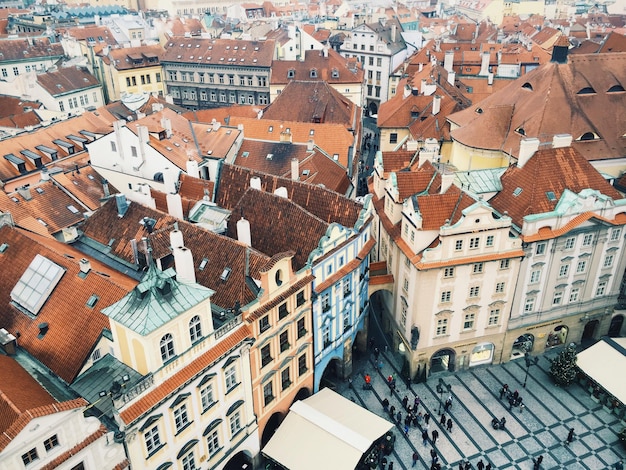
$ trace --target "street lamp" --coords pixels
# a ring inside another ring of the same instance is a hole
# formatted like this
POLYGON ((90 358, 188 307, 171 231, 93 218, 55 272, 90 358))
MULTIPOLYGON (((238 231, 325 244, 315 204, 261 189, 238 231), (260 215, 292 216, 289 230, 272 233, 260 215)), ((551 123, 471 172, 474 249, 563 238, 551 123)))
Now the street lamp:
POLYGON ((443 397, 442 399, 443 394, 447 389, 448 393, 451 393, 452 386, 451 384, 447 384, 442 378, 439 378, 438 384, 436 385, 436 389, 440 396, 438 412, 438 414, 441 414, 441 409, 443 401, 443 397))
POLYGON ((527 350, 524 355, 525 362, 526 366, 526 370, 525 379, 523 384, 523 388, 527 387, 526 386, 529 370, 530 366, 532 365, 536 365, 539 359, 539 356, 531 357, 529 352, 527 350))

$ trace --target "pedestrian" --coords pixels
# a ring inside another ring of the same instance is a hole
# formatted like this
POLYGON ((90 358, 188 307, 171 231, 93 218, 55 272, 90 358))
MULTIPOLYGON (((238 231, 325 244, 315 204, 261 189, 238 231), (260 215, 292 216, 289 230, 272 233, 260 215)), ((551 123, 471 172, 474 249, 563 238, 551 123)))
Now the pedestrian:
POLYGON ((374 356, 376 361, 378 361, 379 357, 379 355, 380 351, 379 351, 378 347, 374 347, 374 356))
POLYGON ((392 405, 391 406, 389 409, 389 413, 391 418, 393 419, 395 416, 395 407, 396 406, 392 405))
POLYGON ((402 421, 402 414, 399 410, 396 416, 396 420, 399 425, 402 421))
POLYGON ((492 464, 489 462, 488 462, 485 468, 485 470, 492 470, 492 464))
POLYGON ((462 461, 460 462, 459 462, 458 466, 458 470, 464 470, 464 466, 462 461))
POLYGON ((437 457, 437 453, 435 449, 433 447, 430 451, 431 458, 433 461, 434 462, 437 457))
POLYGON ((404 429, 404 435, 407 436, 408 436, 409 429, 408 425, 405 424, 404 429))
POLYGON ((568 446, 573 440, 574 436, 575 433, 574 428, 570 428, 567 438, 567 442, 568 446))
POLYGON ((409 426, 411 423, 413 419, 412 415, 409 412, 406 417, 404 423, 405 421, 405 425, 409 426))
POLYGON ((416 419, 419 424, 421 424, 423 417, 422 413, 420 412, 418 412, 416 416, 416 419))
POLYGON ((432 432, 432 439, 433 445, 435 445, 438 438, 438 432, 435 428, 432 432))
POLYGON ((616 470, 624 470, 623 462, 619 461, 617 462, 616 462, 614 467, 615 469, 616 470))
POLYGON ((394 463, 392 462, 394 461, 390 461, 389 463, 388 470, 393 470, 394 463))
POLYGON ((509 399, 509 411, 512 410, 513 404, 514 406, 515 399, 512 395, 509 399))
POLYGON ((472 468, 472 467, 469 461, 468 461, 465 463, 464 470, 471 470, 472 468))
POLYGON ((425 428, 422 432, 423 445, 427 445, 427 444, 429 437, 428 432, 425 428))
POLYGON ((482 460, 483 459, 480 459, 477 464, 477 466, 478 470, 484 470, 485 465, 482 460))
POLYGON ((543 458, 543 457, 541 454, 539 457, 535 459, 533 456, 533 460, 532 458, 534 464, 533 468, 534 470, 538 470, 540 469, 543 458))
POLYGON ((412 422, 414 427, 418 427, 419 425, 418 417, 415 415, 413 415, 413 420, 412 422))
POLYGON ((407 409, 408 400, 408 396, 406 395, 405 395, 402 400, 402 405, 405 410, 407 409))
POLYGON ((447 431, 450 432, 452 431, 453 423, 453 421, 449 418, 447 421, 447 431))
POLYGON ((446 417, 444 413, 442 413, 440 420, 440 424, 443 426, 445 426, 446 422, 446 417))
POLYGON ((414 409, 417 409, 420 403, 420 398, 417 396, 415 396, 414 401, 414 409))
POLYGON ((380 360, 378 362, 378 369, 381 370, 382 370, 383 366, 383 362, 384 361, 380 360))
POLYGON ((414 450, 412 457, 412 467, 415 467, 419 459, 419 455, 416 450, 415 452, 414 450))
POLYGON ((426 425, 429 425, 430 415, 428 412, 424 414, 424 418, 426 425))
POLYGON ((389 400, 386 398, 384 398, 382 402, 383 408, 384 411, 388 411, 389 405, 389 400))

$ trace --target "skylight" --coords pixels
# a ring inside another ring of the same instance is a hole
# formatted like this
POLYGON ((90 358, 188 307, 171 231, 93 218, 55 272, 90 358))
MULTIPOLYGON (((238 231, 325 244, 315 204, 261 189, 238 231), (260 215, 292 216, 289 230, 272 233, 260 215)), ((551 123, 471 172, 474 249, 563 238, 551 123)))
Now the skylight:
POLYGON ((37 254, 17 283, 11 292, 11 300, 31 314, 37 315, 65 272, 64 268, 58 265, 41 255, 37 254))
POLYGON ((514 197, 515 196, 519 196, 522 192, 524 190, 520 187, 517 187, 513 192, 514 197))
POLYGON ((549 201, 553 202, 556 201, 556 197, 554 192, 553 191, 549 191, 545 193, 549 201))

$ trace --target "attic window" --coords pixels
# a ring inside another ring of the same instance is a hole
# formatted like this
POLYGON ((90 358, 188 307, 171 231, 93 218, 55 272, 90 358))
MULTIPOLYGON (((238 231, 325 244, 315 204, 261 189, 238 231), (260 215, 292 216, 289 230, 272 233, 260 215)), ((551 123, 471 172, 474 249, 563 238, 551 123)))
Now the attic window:
POLYGON ((289 69, 287 75, 288 78, 294 78, 295 76, 295 69, 289 69))
POLYGON ((204 257, 206 258, 203 258, 199 266, 199 271, 203 271, 208 263, 208 258, 204 257))
POLYGON ((522 86, 522 88, 527 89, 531 91, 533 91, 533 87, 532 86, 529 82, 525 82, 522 86))
POLYGON ((268 129, 268 132, 273 132, 273 126, 270 125, 268 129))
POLYGON ((45 227, 49 226, 48 225, 43 219, 39 218, 35 219, 42 225, 45 227))
POLYGON ((308 176, 310 174, 310 170, 308 169, 306 169, 302 171, 302 175, 304 176, 308 176))
POLYGON ((523 189, 521 187, 517 187, 513 192, 513 195, 516 197, 520 195, 522 193, 523 189))
POLYGON ((623 86, 622 86, 618 84, 613 86, 607 90, 607 93, 623 92, 626 91, 623 86))
POLYGON ((596 134, 593 132, 587 132, 583 134, 576 140, 581 141, 589 141, 598 140, 600 137, 596 134))
POLYGON ((272 153, 268 153, 266 157, 267 160, 272 160, 273 156, 273 154, 272 153))
POLYGON ((8 248, 10 246, 6 243, 2 243, 0 246, 0 253, 4 253, 8 248))
POLYGON ((310 136, 313 136, 315 131, 313 130, 315 129, 311 129, 309 133, 310 136))
POLYGON ((44 192, 44 190, 42 188, 38 187, 34 190, 39 194, 43 194, 44 192))
POLYGON ((338 69, 334 68, 333 68, 331 73, 331 77, 334 78, 339 78, 339 73, 338 69))
POLYGON ((310 70, 310 78, 317 78, 317 70, 314 68, 310 70))
POLYGON ((88 300, 87 299, 86 305, 90 308, 94 308, 94 307, 99 299, 99 298, 96 294, 92 294, 88 300))
POLYGON ((243 159, 244 158, 247 158, 249 156, 249 152, 248 151, 244 151, 242 154, 243 159))
POLYGON ((67 209, 74 214, 78 214, 79 212, 79 211, 75 206, 70 204, 70 205, 67 206, 67 209))
POLYGON ((476 108, 475 112, 478 114, 482 114, 483 113, 483 109, 479 107, 480 108, 476 108))
POLYGON ((223 270, 223 271, 221 275, 220 274, 220 279, 224 282, 228 279, 231 273, 231 268, 227 267, 223 270))
POLYGON ((521 135, 526 135, 525 132, 524 128, 520 126, 520 127, 517 128, 516 131, 518 133, 521 135))
POLYGON ((557 200, 554 192, 553 191, 549 191, 545 193, 547 197, 550 202, 554 202, 557 200))
POLYGON ((33 315, 37 315, 65 272, 64 268, 58 265, 41 255, 37 254, 17 283, 10 293, 12 301, 27 312, 33 315))
POLYGON ((589 87, 585 87, 578 91, 577 95, 590 94, 595 94, 596 92, 592 87, 588 86, 589 87))

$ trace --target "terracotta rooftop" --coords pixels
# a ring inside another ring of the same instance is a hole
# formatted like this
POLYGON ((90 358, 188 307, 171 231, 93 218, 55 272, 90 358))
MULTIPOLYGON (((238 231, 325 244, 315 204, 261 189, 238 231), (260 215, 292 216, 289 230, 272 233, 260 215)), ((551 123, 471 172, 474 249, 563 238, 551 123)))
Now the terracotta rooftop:
POLYGON ((79 41, 84 41, 94 43, 99 47, 95 50, 100 50, 103 46, 108 45, 112 46, 117 45, 117 41, 107 26, 87 25, 78 27, 74 27, 64 30, 64 34, 79 41))
POLYGON ((626 153, 626 142, 623 138, 624 130, 622 125, 626 120, 626 94, 622 91, 626 82, 626 53, 594 54, 569 56, 567 64, 549 62, 523 76, 504 89, 486 98, 477 105, 451 115, 447 119, 461 127, 451 132, 452 138, 467 146, 480 149, 500 150, 517 157, 521 138, 525 136, 551 140, 556 134, 571 134, 574 139, 573 145, 587 160, 598 160, 623 157, 626 153), (600 138, 593 138, 594 134, 600 138))
POLYGON ((264 110, 264 117, 268 119, 306 122, 335 123, 343 124, 348 128, 355 128, 360 117, 360 111, 357 112, 358 107, 328 84, 324 82, 295 80, 288 83, 278 97, 264 110), (300 106, 293 106, 296 101, 300 106))
POLYGON ((451 225, 456 223, 462 216, 462 211, 476 202, 476 201, 453 185, 443 194, 430 194, 416 197, 417 203, 417 207, 422 217, 422 230, 439 230, 448 220, 451 225))
POLYGON ((396 182, 399 195, 399 202, 403 201, 412 196, 418 194, 425 192, 429 194, 438 194, 441 187, 441 176, 429 162, 425 162, 422 166, 415 170, 409 171, 400 171, 395 174, 396 182))
POLYGON ((520 168, 516 165, 510 166, 501 177, 502 190, 489 201, 493 208, 501 212, 507 211, 512 220, 518 227, 522 227, 524 216, 549 212, 554 210, 565 190, 577 193, 585 189, 594 189, 614 199, 622 199, 621 194, 607 182, 593 166, 588 162, 572 147, 541 149, 520 168), (555 194, 553 198, 547 196, 551 192, 555 194))
POLYGON ((0 242, 8 246, 0 255, 0 268, 3 273, 0 282, 0 295, 5 306, 0 312, 0 325, 16 336, 19 331, 19 342, 22 347, 68 384, 72 382, 88 358, 94 345, 104 330, 109 328, 109 320, 99 310, 118 300, 135 285, 135 281, 91 259, 91 270, 85 275, 80 273, 79 260, 86 256, 69 245, 5 226, 0 229, 0 242), (64 273, 37 315, 29 315, 17 308, 11 300, 11 292, 37 254, 46 258, 61 267, 64 273), (41 336, 40 326, 43 322, 48 324, 47 332, 41 336))
POLYGON ((32 61, 41 58, 60 58, 64 56, 64 51, 61 43, 52 43, 48 37, 38 37, 37 38, 21 39, 3 39, 0 43, 0 61, 32 61))
POLYGON ((242 67, 271 67, 274 50, 274 40, 257 41, 222 39, 205 39, 176 37, 171 39, 165 46, 166 51, 162 59, 163 63, 181 62, 186 64, 230 66, 235 68, 242 67))
POLYGON ((41 102, 24 100, 17 97, 4 95, 0 95, 0 119, 11 118, 28 112, 33 109, 38 109, 42 106, 41 102))
POLYGON ((108 54, 108 58, 112 61, 112 65, 118 70, 138 69, 139 68, 160 66, 160 60, 164 53, 164 49, 158 45, 148 45, 136 47, 119 49, 111 49, 108 54))
POLYGON ((305 60, 274 60, 272 66, 272 71, 271 84, 274 85, 286 84, 293 80, 320 81, 324 81, 330 84, 362 84, 364 76, 364 72, 362 68, 357 66, 352 60, 345 58, 333 49, 328 49, 326 56, 322 50, 305 50, 305 60), (312 77, 312 70, 315 70, 315 77, 312 77))
POLYGON ((237 205, 244 194, 250 186, 250 179, 257 176, 261 181, 261 187, 264 191, 272 192, 281 187, 286 188, 289 199, 328 224, 336 222, 346 227, 354 227, 361 212, 363 206, 359 203, 326 188, 259 172, 243 167, 225 164, 222 169, 215 201, 218 205, 232 211, 237 205))
MULTIPOLYGON (((101 201, 105 196, 103 178, 99 173, 90 166, 84 166, 77 169, 52 174, 51 178, 57 185, 62 187, 87 208, 91 211, 97 210, 101 205, 101 201)), ((119 191, 109 183, 107 183, 109 194, 114 194, 119 191)))
POLYGON ((68 93, 75 92, 97 87, 101 86, 96 78, 85 70, 77 67, 63 67, 56 70, 37 75, 37 82, 52 96, 64 95, 68 93))

